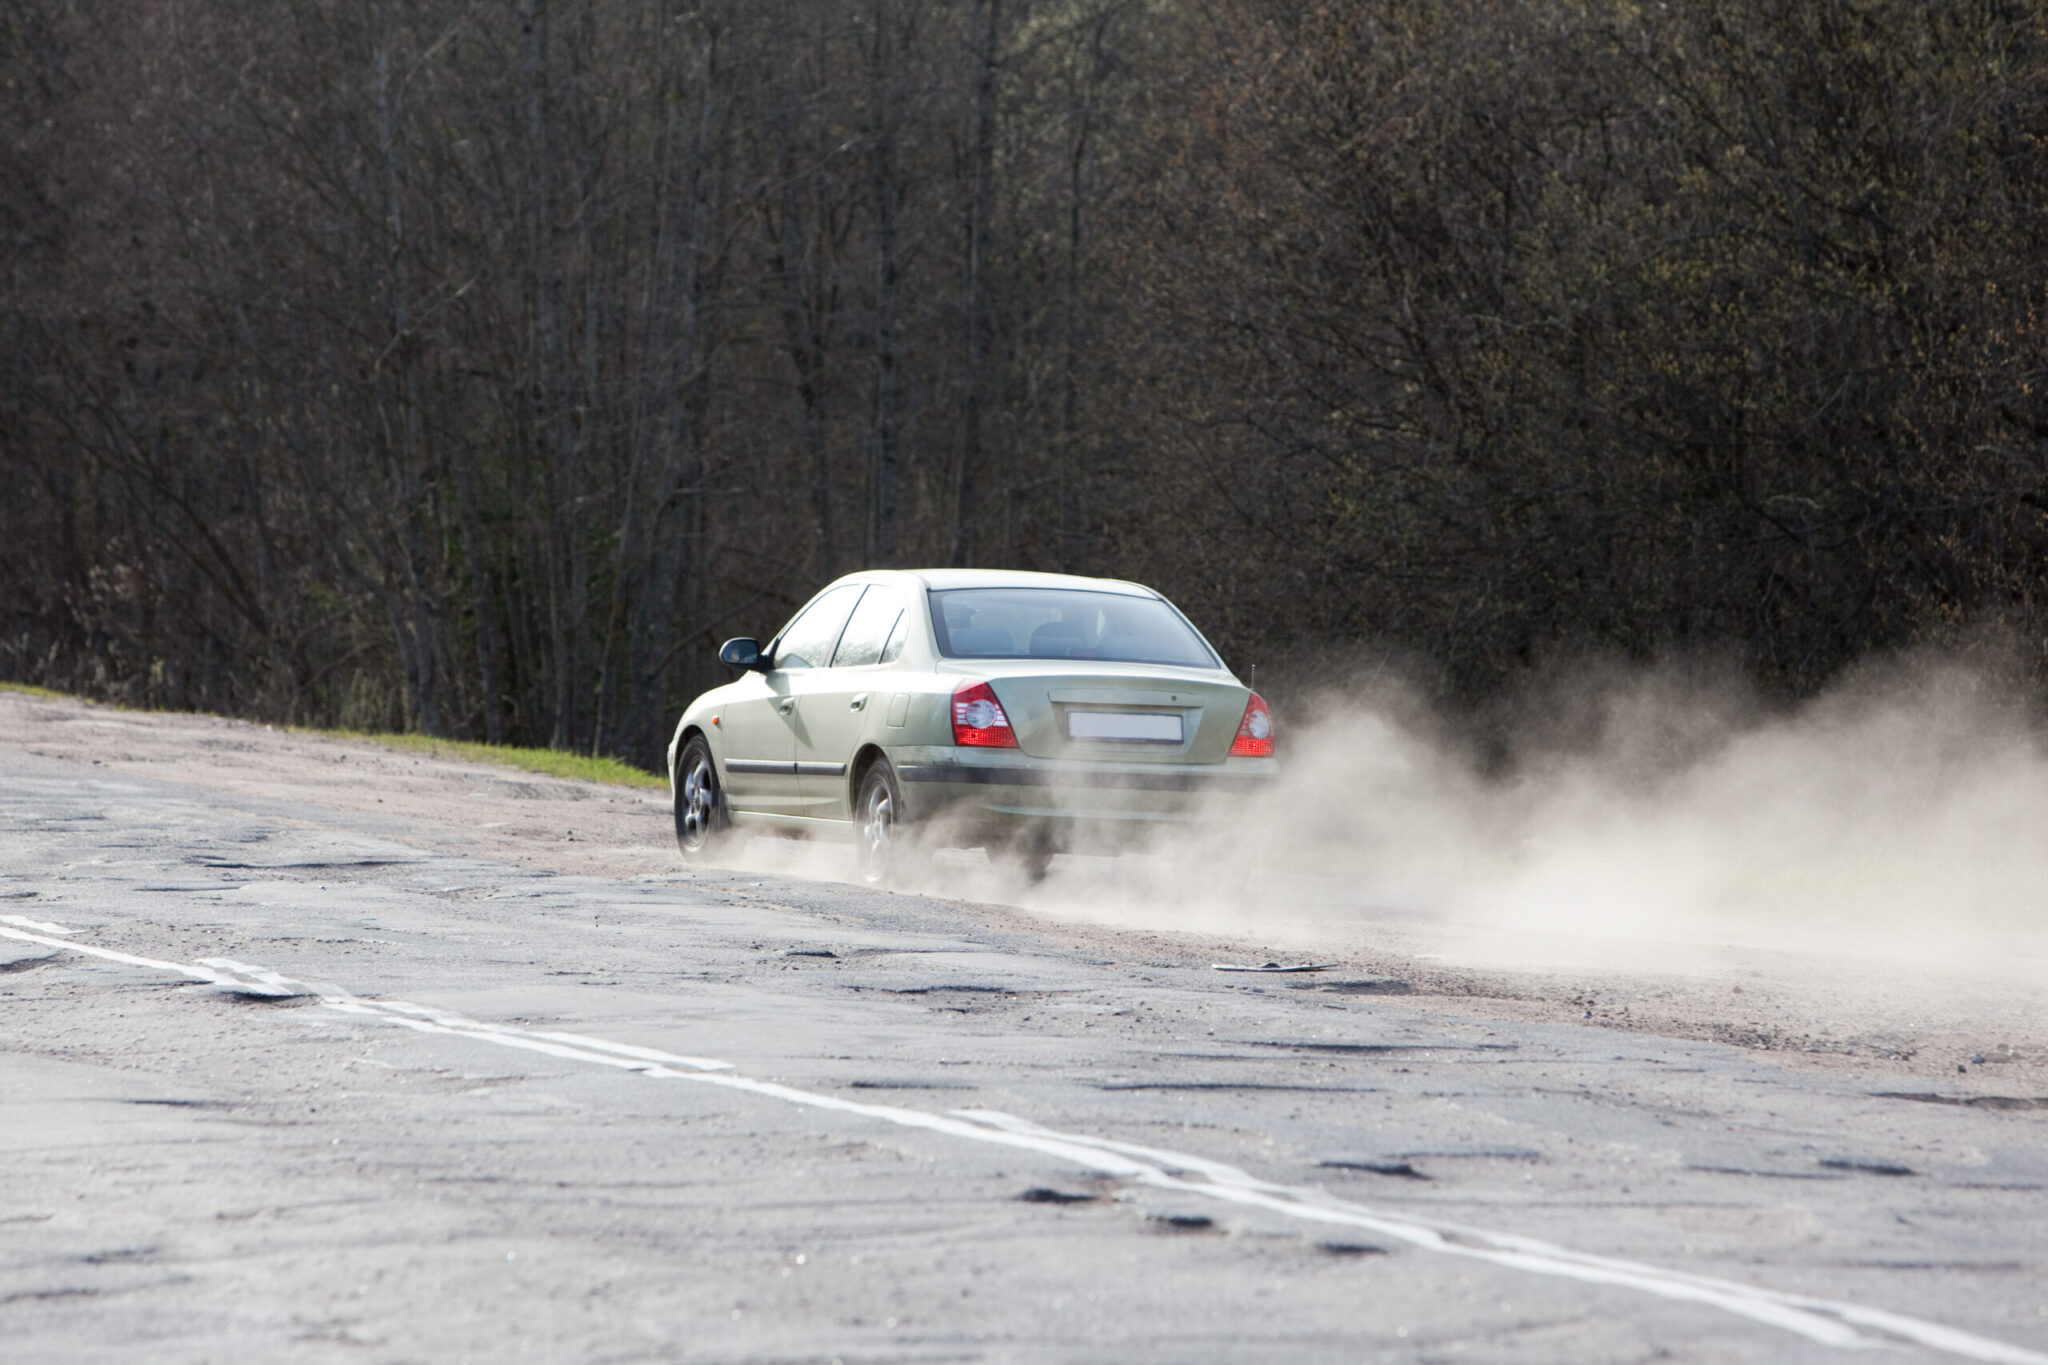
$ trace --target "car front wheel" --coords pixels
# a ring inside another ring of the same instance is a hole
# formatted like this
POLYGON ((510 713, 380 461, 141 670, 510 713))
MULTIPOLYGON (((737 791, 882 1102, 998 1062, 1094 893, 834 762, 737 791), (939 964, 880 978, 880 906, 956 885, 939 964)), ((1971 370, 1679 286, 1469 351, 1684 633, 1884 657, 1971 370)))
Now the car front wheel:
POLYGON ((700 736, 692 736, 678 757, 673 787, 675 828, 678 847, 685 858, 694 861, 702 860, 722 839, 728 828, 727 812, 713 757, 706 741, 700 736))

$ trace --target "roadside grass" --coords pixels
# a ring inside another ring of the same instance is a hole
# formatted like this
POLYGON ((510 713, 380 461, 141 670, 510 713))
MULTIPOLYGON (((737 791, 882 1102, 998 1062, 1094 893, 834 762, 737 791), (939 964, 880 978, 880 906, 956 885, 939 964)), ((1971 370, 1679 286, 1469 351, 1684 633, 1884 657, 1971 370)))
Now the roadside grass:
POLYGON ((560 778, 665 790, 668 784, 664 777, 610 757, 596 757, 550 749, 488 744, 483 742, 447 739, 408 733, 377 733, 292 727, 300 732, 374 743, 427 757, 459 759, 496 764, 560 778))
MULTIPOLYGON (((490 763, 561 778, 635 787, 666 790, 666 777, 613 758, 588 756, 564 751, 448 739, 408 733, 377 733, 346 729, 288 726, 282 728, 298 733, 373 743, 424 756, 490 763)), ((44 699, 76 701, 95 706, 108 704, 32 684, 0 680, 0 690, 44 699)))

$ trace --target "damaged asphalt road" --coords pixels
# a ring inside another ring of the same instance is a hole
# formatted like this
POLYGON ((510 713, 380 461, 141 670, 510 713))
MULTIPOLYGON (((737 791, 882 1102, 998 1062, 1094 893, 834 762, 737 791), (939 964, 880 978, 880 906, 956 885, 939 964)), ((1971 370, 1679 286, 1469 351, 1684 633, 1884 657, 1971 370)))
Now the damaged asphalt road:
POLYGON ((664 812, 643 804, 617 814, 649 845, 615 862, 541 866, 476 833, 461 799, 380 814, 371 798, 102 764, 38 741, 17 703, 0 747, 0 1334, 19 1360, 1339 1360, 1819 1360, 1878 1343, 1929 1359, 2048 1361, 2048 1149, 2031 1091, 2001 1105, 1848 1063, 1815 1067, 1707 1041, 1443 1007, 1351 965, 1319 977, 1215 973, 1219 945, 1037 922, 987 907, 753 874, 684 872, 657 844, 664 812))

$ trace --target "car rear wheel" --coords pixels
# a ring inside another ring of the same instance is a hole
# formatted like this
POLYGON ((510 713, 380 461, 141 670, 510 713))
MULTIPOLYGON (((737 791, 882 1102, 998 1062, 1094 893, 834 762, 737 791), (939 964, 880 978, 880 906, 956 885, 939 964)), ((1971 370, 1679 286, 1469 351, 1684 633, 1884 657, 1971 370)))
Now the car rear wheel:
POLYGON ((1053 859, 1058 851, 1050 835, 1040 832, 1027 837, 1018 851, 1021 866, 1030 884, 1035 886, 1043 882, 1048 875, 1053 859))
POLYGON ((694 861, 705 858, 723 839, 729 827, 728 815, 714 760, 707 743, 701 736, 692 736, 677 759, 674 782, 674 814, 677 845, 685 858, 694 861))
POLYGON ((902 870, 908 859, 907 831, 899 786, 890 763, 878 757, 863 775, 855 804, 855 842, 861 880, 871 885, 884 885, 902 870))

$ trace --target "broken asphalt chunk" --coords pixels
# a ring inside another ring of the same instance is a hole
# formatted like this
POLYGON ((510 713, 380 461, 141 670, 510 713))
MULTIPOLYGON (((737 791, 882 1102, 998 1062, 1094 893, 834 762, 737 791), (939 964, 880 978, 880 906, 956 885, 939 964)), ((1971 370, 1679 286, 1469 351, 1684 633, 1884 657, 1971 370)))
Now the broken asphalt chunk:
POLYGON ((1211 1216, 1200 1214, 1168 1214, 1155 1216, 1154 1221, 1171 1231, 1201 1231, 1213 1229, 1217 1226, 1211 1216))
POLYGON ((1230 1041, 1235 1045, 1321 1052, 1367 1055, 1443 1052, 1465 1052, 1516 1051, 1518 1043, 1409 1043, 1352 1041, 1324 1039, 1239 1039, 1230 1041))
POLYGON ((1875 1097, 1926 1103, 1998 1110, 2027 1110, 2048 1109, 2048 1096, 2030 1097, 1991 1095, 1963 1096, 1925 1092, 1877 1092, 1875 1097))
POLYGON ((1350 1158, 1332 1158, 1319 1161, 1319 1166, 1326 1168, 1361 1171, 1376 1174, 1428 1181, 1431 1177, 1414 1167, 1410 1162, 1398 1160, 1377 1160, 1350 1158))
POLYGON ((1315 1244, 1317 1250, 1333 1255, 1351 1257, 1387 1255, 1387 1249, 1377 1245, 1359 1242, 1335 1241, 1320 1241, 1315 1244))
POLYGON ((1396 978, 1373 977, 1347 980, 1334 980, 1314 983, 1313 988, 1335 993, 1366 995, 1403 995, 1412 993, 1412 986, 1407 981, 1396 978))
POLYGON ((1892 1177, 1905 1177, 1920 1174, 1912 1168, 1894 1163, 1843 1158, 1822 1158, 1817 1164, 1826 1169, 1892 1177))

